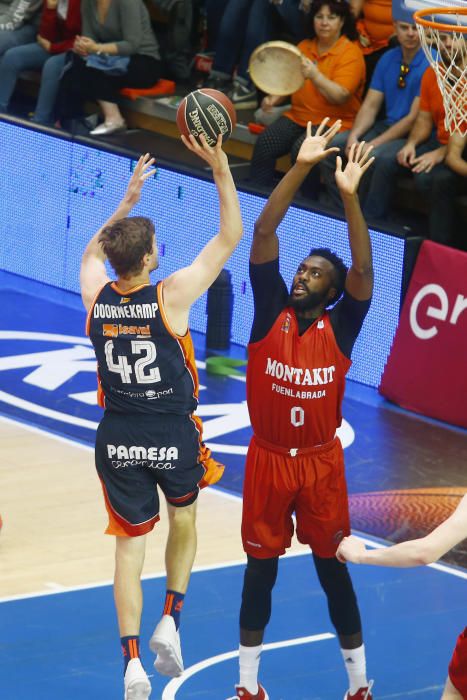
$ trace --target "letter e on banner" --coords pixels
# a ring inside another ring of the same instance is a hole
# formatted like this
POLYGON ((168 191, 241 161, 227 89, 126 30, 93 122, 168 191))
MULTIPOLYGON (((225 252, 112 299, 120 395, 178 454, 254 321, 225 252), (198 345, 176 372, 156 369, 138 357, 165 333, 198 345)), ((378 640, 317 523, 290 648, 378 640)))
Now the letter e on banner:
POLYGON ((456 425, 467 427, 467 312, 467 253, 425 240, 421 247, 402 309, 400 320, 379 388, 381 394, 403 407, 456 425))

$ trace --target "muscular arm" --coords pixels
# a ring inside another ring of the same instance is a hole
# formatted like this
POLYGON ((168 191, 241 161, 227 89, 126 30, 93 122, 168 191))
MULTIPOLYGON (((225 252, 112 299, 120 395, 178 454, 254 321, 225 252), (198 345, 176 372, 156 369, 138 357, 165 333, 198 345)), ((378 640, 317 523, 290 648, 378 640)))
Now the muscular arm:
POLYGON ((237 193, 226 156, 221 147, 221 138, 215 148, 211 149, 206 145, 202 148, 192 136, 191 149, 203 157, 201 152, 208 152, 219 199, 220 217, 219 232, 209 241, 190 266, 181 269, 169 276, 164 282, 163 290, 165 308, 170 325, 176 333, 181 334, 186 332, 189 310, 194 301, 204 293, 219 275, 225 263, 237 246, 243 233, 243 228, 239 203, 237 193))
POLYGON ((294 166, 289 170, 276 187, 270 196, 261 214, 255 224, 253 239, 250 254, 250 263, 259 264, 269 262, 279 257, 279 243, 276 231, 284 217, 296 193, 313 166, 330 153, 339 150, 335 148, 326 150, 327 145, 339 130, 341 122, 337 122, 329 129, 325 128, 328 120, 326 118, 317 129, 315 136, 311 136, 311 122, 307 126, 307 135, 303 143, 294 166))
POLYGON ((433 531, 425 537, 397 544, 387 548, 367 550, 362 542, 354 537, 345 538, 339 547, 337 555, 341 561, 350 561, 357 563, 399 567, 406 567, 424 565, 434 562, 460 542, 467 537, 467 495, 465 495, 452 515, 433 531))
POLYGON ((345 170, 342 170, 342 160, 339 155, 337 159, 336 182, 343 202, 347 224, 352 263, 347 275, 345 286, 346 291, 357 301, 364 301, 371 298, 373 287, 373 271, 371 243, 367 225, 362 212, 357 192, 361 177, 371 165, 374 159, 371 155, 371 148, 364 150, 364 143, 352 145, 345 170))
POLYGON ((463 152, 467 145, 467 135, 462 136, 458 134, 452 134, 449 139, 447 156, 445 161, 449 168, 458 174, 463 177, 467 177, 467 162, 463 157, 463 152))
POLYGON ((109 281, 105 266, 106 257, 99 242, 100 234, 104 228, 127 216, 139 200, 142 186, 146 180, 155 172, 148 169, 154 164, 154 159, 150 159, 148 154, 140 158, 134 170, 125 195, 115 211, 111 216, 92 238, 84 251, 81 263, 80 277, 81 295, 84 306, 88 311, 100 288, 109 281))

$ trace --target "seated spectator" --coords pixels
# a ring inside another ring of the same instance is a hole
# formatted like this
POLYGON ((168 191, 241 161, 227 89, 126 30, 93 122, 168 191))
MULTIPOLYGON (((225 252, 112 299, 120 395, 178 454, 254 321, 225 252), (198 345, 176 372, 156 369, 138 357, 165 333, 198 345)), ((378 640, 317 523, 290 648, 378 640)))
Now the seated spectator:
MULTIPOLYGON (((304 85, 291 96, 291 109, 281 116, 260 134, 254 148, 251 165, 251 178, 256 184, 271 185, 274 178, 276 159, 290 152, 293 163, 306 134, 306 125, 309 120, 316 128, 327 115, 332 120, 341 119, 344 131, 349 129, 360 106, 365 78, 365 65, 361 51, 355 42, 356 36, 355 21, 345 0, 313 0, 310 11, 310 38, 299 43, 298 47, 303 54, 302 68, 305 79, 304 85)), ((261 107, 266 111, 288 98, 265 96, 261 107)), ((317 196, 317 184, 312 177, 302 189, 311 197, 317 196)))
POLYGON ((83 116, 85 100, 96 100, 100 106, 104 116, 104 122, 92 131, 92 135, 106 135, 125 129, 126 125, 118 106, 120 90, 125 87, 148 88, 155 84, 161 75, 161 64, 158 45, 152 30, 148 11, 142 0, 82 0, 81 7, 83 36, 78 36, 75 41, 73 59, 70 67, 65 73, 61 81, 58 100, 58 111, 60 120, 83 116))
POLYGON ((438 86, 434 70, 430 66, 422 77, 419 111, 415 122, 407 140, 394 140, 394 146, 401 148, 395 156, 391 151, 380 156, 378 176, 381 183, 377 205, 378 209, 372 208, 376 219, 387 220, 391 201, 398 175, 405 169, 412 173, 416 189, 429 197, 429 214, 428 237, 440 243, 449 243, 452 239, 456 223, 455 218, 454 198, 457 192, 455 173, 444 165, 449 137, 444 124, 445 114, 442 96, 438 86))
POLYGON ((394 34, 394 26, 392 16, 392 0, 349 0, 352 12, 357 19, 357 28, 359 35, 359 40, 365 59, 367 74, 367 83, 370 82, 376 64, 382 55, 388 49, 390 39, 394 34))
POLYGON ((222 0, 225 9, 218 31, 213 65, 206 86, 227 92, 236 109, 255 109, 258 105, 257 92, 248 75, 249 58, 256 47, 272 38, 274 26, 274 9, 278 12, 293 33, 300 35, 303 23, 299 0, 222 0), (236 67, 235 79, 231 78, 236 67))
POLYGON ((54 124, 54 109, 60 78, 64 68, 67 50, 72 49, 76 35, 80 33, 81 29, 80 0, 45 0, 38 33, 36 41, 9 49, 4 55, 0 63, 0 112, 7 112, 10 99, 14 91, 19 74, 25 70, 42 69, 40 88, 33 121, 47 125, 54 124))
POLYGON ((0 56, 2 56, 8 49, 34 41, 36 36, 42 2, 42 0, 1 0, 0 9, 0 56))
MULTIPOLYGON (((374 146, 373 154, 376 158, 373 168, 365 174, 360 185, 360 196, 364 206, 364 212, 370 219, 380 218, 379 202, 387 183, 380 175, 379 165, 382 161, 382 157, 395 158, 400 148, 400 138, 407 136, 414 123, 418 112, 420 87, 423 74, 428 66, 428 61, 423 51, 415 24, 397 21, 394 26, 400 45, 386 52, 378 62, 368 91, 350 131, 338 134, 331 145, 340 147, 342 158, 348 153, 352 144, 364 140, 367 144, 374 146), (386 114, 385 118, 378 121, 377 117, 384 103, 386 114)), ((331 207, 342 212, 342 204, 335 185, 335 157, 331 156, 328 160, 330 164, 321 164, 321 172, 331 207)))

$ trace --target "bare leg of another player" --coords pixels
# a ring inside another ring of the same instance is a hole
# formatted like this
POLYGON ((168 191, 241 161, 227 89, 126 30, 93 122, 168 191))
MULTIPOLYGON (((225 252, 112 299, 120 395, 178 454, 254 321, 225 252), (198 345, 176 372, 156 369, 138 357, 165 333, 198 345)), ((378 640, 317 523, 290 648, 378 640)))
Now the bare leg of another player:
POLYGON ((452 683, 448 676, 441 700, 462 700, 463 696, 459 693, 452 683))
POLYGON ((154 665, 156 669, 160 674, 173 677, 179 676, 183 671, 183 664, 179 632, 180 616, 196 552, 197 543, 196 520, 196 502, 184 507, 177 507, 167 504, 169 519, 169 534, 167 542, 165 559, 167 576, 167 588, 162 617, 155 629, 150 641, 150 648, 157 656, 154 665))

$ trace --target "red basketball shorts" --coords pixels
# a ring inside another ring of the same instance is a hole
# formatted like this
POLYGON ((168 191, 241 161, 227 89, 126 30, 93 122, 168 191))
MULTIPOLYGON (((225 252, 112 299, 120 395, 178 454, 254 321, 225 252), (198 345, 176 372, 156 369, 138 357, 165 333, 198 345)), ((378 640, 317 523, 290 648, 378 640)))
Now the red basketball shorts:
POLYGON ((324 445, 309 449, 303 454, 298 453, 293 457, 286 453, 279 453, 261 445, 254 436, 249 447, 246 463, 243 502, 242 535, 244 551, 257 558, 270 558, 284 554, 291 543, 294 527, 292 515, 295 511, 297 536, 301 543, 308 544, 316 555, 329 558, 334 556, 338 545, 342 538, 350 533, 350 522, 342 446, 338 438, 324 445))
POLYGON ((452 683, 464 699, 467 699, 467 626, 462 633, 458 637, 456 645, 449 667, 449 677, 452 683))

